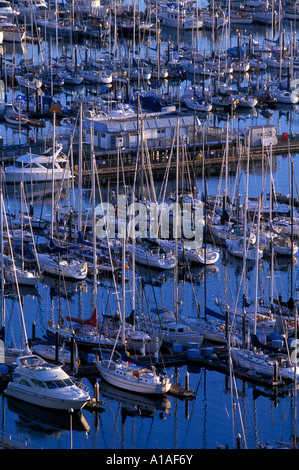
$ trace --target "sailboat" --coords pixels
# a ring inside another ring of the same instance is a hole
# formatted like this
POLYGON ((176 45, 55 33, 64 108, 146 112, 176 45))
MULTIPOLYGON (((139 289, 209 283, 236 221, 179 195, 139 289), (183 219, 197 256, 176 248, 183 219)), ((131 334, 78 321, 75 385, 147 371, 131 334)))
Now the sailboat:
POLYGON ((286 354, 268 354, 261 351, 254 351, 235 347, 231 347, 230 351, 233 362, 238 366, 250 371, 260 374, 267 377, 273 377, 277 366, 277 374, 278 378, 283 379, 294 380, 296 373, 296 379, 298 382, 299 376, 299 367, 291 363, 291 362, 286 354))
MULTIPOLYGON (((122 338, 122 346, 121 355, 114 352, 107 358, 104 357, 95 363, 102 378, 111 385, 115 386, 122 389, 142 394, 157 395, 161 395, 165 394, 170 390, 171 384, 170 380, 165 373, 158 373, 154 366, 148 367, 142 363, 131 358, 127 353, 125 347, 125 331, 124 327, 125 311, 125 279, 123 275, 122 284, 123 295, 122 302, 123 306, 122 311, 122 322, 119 332, 122 338)), ((123 265, 125 261, 125 239, 123 236, 123 265)))

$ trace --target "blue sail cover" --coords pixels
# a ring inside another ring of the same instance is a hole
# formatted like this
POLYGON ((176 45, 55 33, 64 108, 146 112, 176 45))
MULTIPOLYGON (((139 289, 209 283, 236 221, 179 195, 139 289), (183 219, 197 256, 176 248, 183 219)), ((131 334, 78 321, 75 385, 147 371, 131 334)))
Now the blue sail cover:
POLYGON ((133 357, 129 356, 124 346, 122 346, 121 353, 121 358, 122 360, 133 364, 140 367, 144 367, 148 369, 150 368, 141 362, 132 358, 133 357))
POLYGON ((208 315, 212 316, 221 320, 225 320, 225 315, 224 315, 213 310, 207 307, 206 306, 205 311, 206 315, 208 315))
POLYGON ((246 47, 242 46, 240 48, 237 46, 230 48, 227 51, 228 55, 232 57, 244 57, 246 54, 246 47))

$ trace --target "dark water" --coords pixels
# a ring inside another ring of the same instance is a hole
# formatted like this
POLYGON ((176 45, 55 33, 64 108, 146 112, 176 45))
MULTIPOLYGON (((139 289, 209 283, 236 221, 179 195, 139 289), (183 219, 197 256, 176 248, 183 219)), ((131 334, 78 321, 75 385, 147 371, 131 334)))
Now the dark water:
MULTIPOLYGON (((81 421, 75 418, 70 433, 70 416, 62 418, 51 412, 51 420, 34 409, 27 410, 25 406, 7 402, 6 396, 2 397, 1 428, 3 432, 27 441, 31 445, 50 449, 86 449, 214 449, 220 444, 236 448, 237 434, 241 435, 242 448, 254 449, 269 442, 284 441, 289 442, 294 432, 296 410, 292 389, 275 392, 193 364, 167 368, 175 382, 185 385, 186 372, 188 371, 190 387, 196 394, 193 400, 186 401, 170 396, 164 401, 145 399, 118 391, 103 383, 98 377, 84 378, 84 382, 93 390, 95 381, 99 381, 101 398, 105 403, 101 412, 93 413, 83 409, 81 421)), ((34 294, 21 291, 27 333, 30 338, 32 323, 36 321, 36 337, 43 337, 48 321, 53 318, 57 320, 59 314, 89 317, 91 310, 93 290, 91 281, 80 283, 68 283, 60 290, 53 279, 45 278, 34 294)), ((228 256, 225 251, 221 251, 220 259, 215 267, 207 272, 207 305, 215 309, 215 298, 225 298, 232 303, 236 298, 242 272, 242 263, 228 256)), ((137 268, 136 309, 139 314, 146 313, 157 304, 173 309, 173 273, 152 274, 154 280, 158 278, 161 285, 155 286, 149 285, 150 276, 146 269, 137 268), (147 281, 142 289, 141 278, 147 281)), ((204 304, 204 269, 194 267, 192 271, 192 284, 188 278, 182 278, 179 283, 180 313, 196 314, 195 295, 198 303, 204 304)), ((19 303, 17 297, 6 299, 6 310, 8 342, 19 344, 22 339, 19 303)), ((100 278, 97 301, 98 312, 114 313, 117 309, 113 281, 100 278)), ((288 299, 290 294, 291 265, 289 260, 278 259, 275 265, 275 293, 282 293, 284 299, 288 299)), ((288 159, 278 158, 273 176, 276 182, 276 191, 288 194, 288 159)), ((259 293, 266 298, 269 291, 269 263, 263 258, 259 266, 259 293)), ((260 193, 262 180, 261 172, 256 166, 250 173, 250 197, 260 193)), ((253 267, 249 267, 246 276, 248 298, 253 298, 255 271, 253 267)), ((208 179, 208 191, 212 194, 223 185, 218 176, 208 179)), ((131 311, 132 294, 130 281, 127 286, 126 304, 127 312, 131 311)), ((294 271, 294 289, 298 288, 298 268, 295 262, 294 271)), ((299 173, 298 158, 294 157, 295 174, 299 173)), ((231 175, 228 186, 233 186, 235 179, 231 175)), ((89 200, 89 191, 85 190, 85 202, 89 200)), ((244 195, 241 178, 240 193, 244 195)))
MULTIPOLYGON (((5 396, 1 396, 1 431, 15 439, 28 442, 28 446, 47 449, 129 449, 148 449, 152 450, 169 449, 181 451, 185 449, 216 449, 217 445, 236 448, 239 433, 242 448, 255 449, 268 443, 290 442, 296 431, 296 410, 299 404, 295 400, 292 388, 277 392, 257 386, 212 370, 191 364, 168 368, 168 373, 173 375, 173 380, 184 385, 187 371, 191 388, 195 393, 195 399, 187 401, 170 396, 163 400, 156 401, 118 391, 105 384, 97 377, 82 379, 92 390, 96 381, 100 382, 100 397, 105 403, 100 413, 83 410, 81 416, 60 415, 45 413, 16 402, 9 402, 5 396)), ((90 316, 94 290, 90 281, 66 284, 60 290, 53 280, 46 277, 34 292, 21 292, 27 335, 31 336, 32 323, 36 321, 36 336, 43 337, 48 321, 53 318, 57 321, 59 313, 90 316)), ((207 305, 214 308, 216 296, 234 302, 241 281, 242 263, 229 257, 223 250, 215 268, 207 271, 207 305)), ((145 313, 157 303, 173 309, 173 274, 162 273, 158 276, 162 284, 156 287, 146 283, 143 291, 141 281, 142 277, 149 281, 149 274, 138 267, 137 272, 136 310, 145 313)), ((279 133, 292 131, 299 132, 297 107, 286 109, 281 107, 268 114, 259 110, 249 113, 239 113, 231 124, 235 127, 272 123, 276 125, 279 133)), ((193 284, 187 279, 181 279, 179 285, 180 313, 196 314, 196 301, 203 304, 204 294, 204 272, 202 268, 192 268, 193 284)), ((6 298, 6 312, 8 343, 18 345, 23 340, 19 301, 16 296, 6 298)), ((116 309, 115 289, 111 280, 101 279, 98 288, 97 304, 98 312, 114 313, 116 309)), ((290 294, 291 262, 281 259, 275 265, 275 293, 283 293, 283 298, 288 299, 290 294)), ((289 195, 289 159, 281 155, 275 161, 273 174, 276 192, 289 195)), ((269 172, 262 176, 262 164, 256 163, 251 169, 249 185, 249 196, 254 198, 269 187, 269 172)), ((259 266, 259 294, 266 297, 269 292, 269 263, 263 259, 259 266)), ((42 194, 34 202, 36 212, 43 211, 43 215, 50 219, 51 196, 45 199, 42 194)), ((225 182, 218 176, 208 177, 207 186, 209 194, 222 193, 225 182)), ((60 202, 61 206, 77 208, 77 188, 74 193, 67 192, 68 196, 60 202)), ((254 269, 248 268, 246 275, 248 296, 252 298, 254 293, 254 269)), ((19 196, 15 193, 6 198, 7 210, 19 211, 19 196)), ((5 140, 18 142, 18 132, 2 126, 2 135, 5 140)), ((253 31, 255 39, 269 34, 269 29, 257 26, 253 31)), ((201 36, 200 45, 210 50, 212 41, 208 34, 207 39, 201 36)), ((240 180, 240 195, 244 197, 246 185, 244 170, 240 180)), ((298 155, 292 157, 296 178, 299 174, 298 155)), ((294 265, 294 289, 298 288, 298 265, 294 265)), ((128 283, 127 312, 131 309, 132 294, 128 283)), ((90 199, 90 190, 84 190, 84 203, 88 207, 90 199)), ((229 175, 229 192, 233 190, 235 183, 234 175, 229 175)), ((216 117, 216 125, 226 125, 226 121, 216 117)), ((236 45, 236 31, 232 36, 232 42, 236 45)), ((199 180, 197 185, 200 192, 203 183, 199 180)), ((184 42, 190 42, 190 36, 185 35, 184 42)), ((218 37, 218 43, 225 41, 225 37, 218 37)), ((21 139, 27 139, 29 135, 22 135, 21 139)))

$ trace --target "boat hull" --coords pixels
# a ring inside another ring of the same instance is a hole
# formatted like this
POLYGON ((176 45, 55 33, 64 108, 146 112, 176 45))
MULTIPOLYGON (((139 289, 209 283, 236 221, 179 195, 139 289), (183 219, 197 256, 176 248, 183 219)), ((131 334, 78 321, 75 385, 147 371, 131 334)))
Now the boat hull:
POLYGON ((59 410, 70 410, 68 409, 80 410, 86 403, 88 401, 86 397, 77 400, 73 399, 69 399, 55 398, 41 394, 37 393, 36 391, 32 391, 28 390, 28 387, 21 386, 10 381, 5 392, 6 395, 43 408, 47 408, 59 410))
POLYGON ((155 383, 155 384, 143 382, 143 383, 138 379, 137 374, 132 380, 128 380, 123 378, 114 371, 109 369, 108 366, 106 366, 109 361, 105 361, 97 363, 97 367, 100 374, 103 379, 109 384, 122 389, 132 391, 132 392, 150 395, 162 395, 168 392, 171 385, 169 381, 165 380, 164 379, 164 383, 155 383))

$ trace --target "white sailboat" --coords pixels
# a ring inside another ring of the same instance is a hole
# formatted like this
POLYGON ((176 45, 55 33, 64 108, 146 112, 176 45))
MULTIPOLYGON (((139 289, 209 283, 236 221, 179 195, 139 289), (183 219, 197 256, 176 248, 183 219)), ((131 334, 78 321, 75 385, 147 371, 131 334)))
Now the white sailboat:
POLYGON ((134 246, 129 244, 128 243, 127 248, 130 254, 132 255, 134 249, 135 255, 135 262, 153 268, 166 270, 174 268, 176 264, 176 260, 173 255, 160 248, 151 247, 135 244, 134 246))
POLYGON ((48 274, 61 277, 67 279, 82 280, 86 278, 88 270, 87 264, 73 258, 68 258, 63 256, 57 255, 44 254, 38 253, 37 256, 41 271, 48 274))
MULTIPOLYGON (((247 260, 255 260, 256 256, 256 248, 254 245, 250 244, 245 248, 245 244, 247 244, 247 241, 246 241, 242 238, 235 240, 229 240, 231 239, 226 240, 226 244, 227 250, 231 255, 240 258, 244 258, 244 255, 245 256, 247 260)), ((259 258, 260 260, 263 256, 263 251, 259 246, 258 253, 259 258)))

